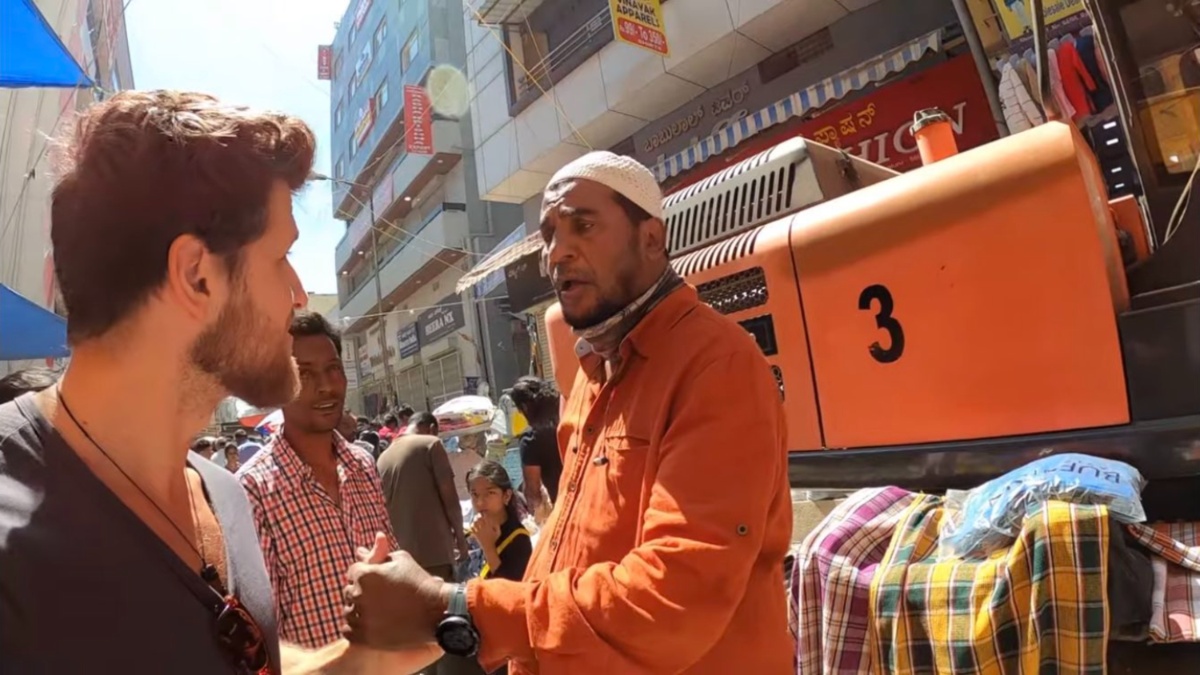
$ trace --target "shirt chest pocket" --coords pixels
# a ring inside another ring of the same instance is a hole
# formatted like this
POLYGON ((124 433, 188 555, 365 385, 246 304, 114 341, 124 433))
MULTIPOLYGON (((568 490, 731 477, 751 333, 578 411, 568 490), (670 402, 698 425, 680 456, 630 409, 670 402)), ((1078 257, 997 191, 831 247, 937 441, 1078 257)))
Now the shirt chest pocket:
POLYGON ((651 445, 648 437, 621 429, 610 431, 602 440, 600 459, 596 466, 590 467, 593 471, 592 480, 596 495, 604 503, 595 505, 597 513, 604 513, 612 532, 623 539, 622 546, 631 546, 642 516, 640 509, 648 483, 647 478, 651 453, 651 445))

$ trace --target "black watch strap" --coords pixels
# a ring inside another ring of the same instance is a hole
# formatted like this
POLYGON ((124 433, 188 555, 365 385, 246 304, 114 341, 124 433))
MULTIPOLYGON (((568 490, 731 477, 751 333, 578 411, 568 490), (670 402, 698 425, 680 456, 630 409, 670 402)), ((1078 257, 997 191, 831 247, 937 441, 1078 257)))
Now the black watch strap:
POLYGON ((445 617, 440 622, 435 633, 438 645, 448 654, 471 659, 477 655, 480 644, 479 634, 470 617, 466 599, 466 585, 459 584, 453 588, 445 617))

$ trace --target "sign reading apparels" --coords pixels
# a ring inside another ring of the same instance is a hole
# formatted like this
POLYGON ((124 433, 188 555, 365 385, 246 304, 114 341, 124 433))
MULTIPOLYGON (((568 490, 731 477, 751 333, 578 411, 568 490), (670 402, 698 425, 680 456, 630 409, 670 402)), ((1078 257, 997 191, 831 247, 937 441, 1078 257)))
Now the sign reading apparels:
POLYGON ((670 55, 666 37, 660 0, 610 0, 610 8, 615 37, 619 41, 649 50, 664 56, 670 55))

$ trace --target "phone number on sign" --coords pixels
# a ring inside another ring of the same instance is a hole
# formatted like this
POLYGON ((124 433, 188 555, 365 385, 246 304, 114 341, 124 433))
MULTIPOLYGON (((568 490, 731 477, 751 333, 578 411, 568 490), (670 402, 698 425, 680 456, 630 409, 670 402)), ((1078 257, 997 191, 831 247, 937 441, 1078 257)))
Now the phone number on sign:
POLYGON ((664 34, 659 31, 646 27, 626 19, 619 19, 618 24, 618 30, 622 37, 629 41, 654 50, 665 53, 666 49, 666 39, 664 34))

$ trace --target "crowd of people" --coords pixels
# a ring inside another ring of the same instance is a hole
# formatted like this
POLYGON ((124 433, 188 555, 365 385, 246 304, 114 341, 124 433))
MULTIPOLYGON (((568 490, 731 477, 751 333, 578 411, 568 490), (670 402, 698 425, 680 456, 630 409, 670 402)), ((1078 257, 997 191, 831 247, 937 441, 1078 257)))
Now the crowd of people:
POLYGON ((292 195, 309 181, 316 151, 313 133, 298 117, 231 106, 199 93, 125 90, 91 107, 65 141, 52 195, 50 233, 73 356, 58 380, 25 373, 7 386, 21 392, 0 408, 0 661, 8 673, 249 673, 279 675, 470 672, 554 675, 581 673, 783 674, 793 670, 782 565, 792 535, 784 420, 776 384, 758 347, 739 326, 708 307, 668 264, 661 191, 650 170, 627 157, 593 151, 559 169, 544 191, 540 223, 544 260, 565 319, 577 335, 580 372, 564 402, 548 383, 520 382, 511 395, 532 423, 522 438, 524 488, 519 495, 504 467, 483 461, 455 480, 433 418, 423 413, 360 430, 350 442, 339 335, 322 316, 305 311, 307 296, 287 254, 300 234, 292 214, 292 195), (235 436, 238 469, 232 474, 230 443, 209 442, 216 462, 190 450, 220 400, 228 396, 284 411, 281 429, 251 453, 235 436), (524 501, 549 512, 534 542, 524 516, 524 501), (464 527, 455 481, 468 491, 476 517, 464 527))

